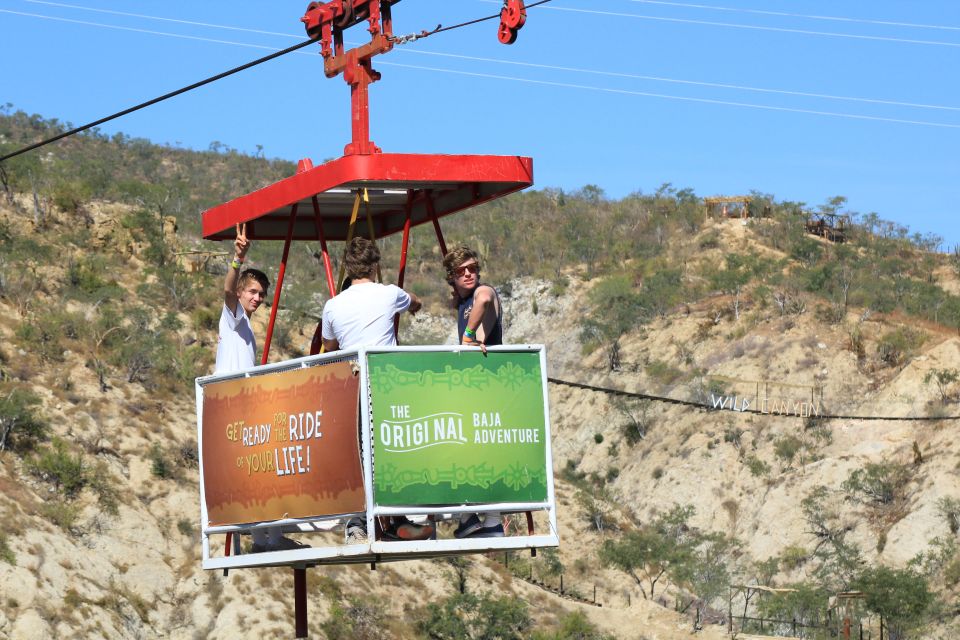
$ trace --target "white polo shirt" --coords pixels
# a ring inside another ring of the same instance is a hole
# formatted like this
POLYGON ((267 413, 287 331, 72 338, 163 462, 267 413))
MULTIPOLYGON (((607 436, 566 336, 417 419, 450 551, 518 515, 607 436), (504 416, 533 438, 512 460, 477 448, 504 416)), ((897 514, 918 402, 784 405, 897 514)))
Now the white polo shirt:
POLYGON ((256 350, 256 340, 248 317, 239 300, 236 305, 236 312, 232 313, 228 307, 224 304, 219 323, 219 338, 214 374, 228 373, 245 369, 255 366, 256 350))
POLYGON ((394 316, 408 309, 411 302, 410 295, 395 285, 387 285, 371 282, 367 282, 353 285, 333 298, 327 301, 322 311, 322 337, 328 340, 336 339, 341 349, 345 349, 362 346, 395 346, 394 316))

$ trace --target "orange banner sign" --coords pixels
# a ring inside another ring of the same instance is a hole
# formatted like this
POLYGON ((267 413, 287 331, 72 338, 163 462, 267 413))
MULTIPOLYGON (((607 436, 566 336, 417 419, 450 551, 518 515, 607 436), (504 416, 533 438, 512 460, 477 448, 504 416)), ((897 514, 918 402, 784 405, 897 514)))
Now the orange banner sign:
POLYGON ((365 501, 358 444, 358 412, 359 382, 350 362, 338 362, 308 368, 212 383, 203 387, 202 440, 202 471, 209 526, 239 524, 290 518, 304 518, 364 511, 365 501))

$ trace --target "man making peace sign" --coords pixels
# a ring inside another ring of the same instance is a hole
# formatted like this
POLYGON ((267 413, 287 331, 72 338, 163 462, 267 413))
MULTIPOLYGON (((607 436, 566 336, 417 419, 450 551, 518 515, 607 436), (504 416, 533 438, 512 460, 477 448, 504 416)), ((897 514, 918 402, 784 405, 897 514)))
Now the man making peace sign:
MULTIPOLYGON (((250 368, 256 365, 256 341, 249 319, 264 301, 270 284, 266 274, 256 269, 241 270, 251 243, 246 236, 246 224, 236 226, 235 255, 229 265, 224 284, 224 304, 219 323, 219 338, 215 368, 215 374, 229 373, 250 368)), ((258 528, 252 530, 253 541, 252 552, 270 551, 299 548, 305 546, 291 539, 282 537, 282 528, 278 527, 258 528)))

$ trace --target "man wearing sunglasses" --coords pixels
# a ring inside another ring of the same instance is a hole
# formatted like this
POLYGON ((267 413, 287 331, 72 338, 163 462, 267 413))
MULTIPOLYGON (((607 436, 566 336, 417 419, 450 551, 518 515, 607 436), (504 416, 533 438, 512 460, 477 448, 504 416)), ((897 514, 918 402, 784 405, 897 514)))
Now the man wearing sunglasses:
POLYGON ((453 301, 458 313, 458 333, 461 344, 465 345, 478 346, 486 353, 485 346, 502 345, 502 311, 499 298, 493 287, 480 283, 480 264, 478 254, 467 246, 458 246, 451 251, 443 258, 447 281, 453 289, 453 301))
MULTIPOLYGON (((466 246, 459 246, 448 252, 443 261, 446 272, 446 279, 452 288, 453 306, 457 309, 458 333, 461 345, 478 346, 485 354, 487 346, 502 345, 502 310, 499 298, 493 287, 480 283, 480 261, 477 253, 466 246)), ((500 512, 485 512, 487 513, 462 514, 459 525, 453 534, 458 538, 473 538, 502 537, 504 533, 500 512)))

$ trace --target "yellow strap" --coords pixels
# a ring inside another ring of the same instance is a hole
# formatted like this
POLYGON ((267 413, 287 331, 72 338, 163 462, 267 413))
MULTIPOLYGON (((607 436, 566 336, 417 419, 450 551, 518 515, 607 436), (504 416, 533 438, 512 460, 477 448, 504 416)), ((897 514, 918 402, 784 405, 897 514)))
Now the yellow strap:
MULTIPOLYGON (((345 242, 344 259, 346 254, 346 250, 353 238, 356 223, 358 215, 361 198, 362 197, 361 190, 358 189, 356 194, 351 217, 348 229, 348 233, 345 242)), ((341 263, 339 271, 337 289, 338 292, 342 290, 345 272, 345 258, 341 263)), ((366 191, 364 188, 363 192, 365 195, 366 191)))

